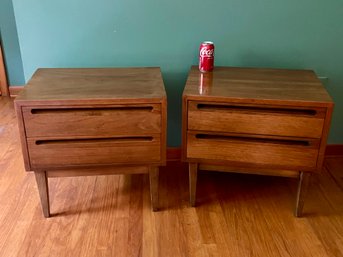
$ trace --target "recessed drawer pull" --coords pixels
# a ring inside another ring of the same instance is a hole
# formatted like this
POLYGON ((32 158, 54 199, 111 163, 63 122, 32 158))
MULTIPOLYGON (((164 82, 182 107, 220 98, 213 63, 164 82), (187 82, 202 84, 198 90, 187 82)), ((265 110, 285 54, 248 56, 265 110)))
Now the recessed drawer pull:
POLYGON ((310 146, 311 144, 312 143, 306 140, 297 140, 281 139, 261 138, 248 137, 238 136, 215 135, 205 134, 197 134, 194 136, 198 139, 213 140, 227 140, 231 141, 250 142, 254 142, 263 144, 264 143, 272 144, 293 145, 306 146, 310 146))
POLYGON ((147 136, 141 137, 128 137, 108 138, 102 138, 82 139, 63 139, 43 140, 36 140, 35 143, 37 145, 58 144, 68 144, 89 143, 97 143, 120 142, 138 142, 136 141, 143 142, 152 142, 154 138, 152 137, 147 136))
POLYGON ((101 112, 112 111, 143 111, 152 112, 154 108, 153 106, 130 106, 126 107, 119 107, 99 108, 62 108, 42 109, 31 109, 31 113, 34 114, 60 114, 65 113, 88 112, 94 114, 98 112, 101 113, 101 112))
POLYGON ((210 104, 197 104, 197 108, 198 110, 211 111, 216 111, 214 110, 223 111, 245 111, 259 113, 275 113, 279 114, 296 115, 316 116, 317 112, 316 110, 308 109, 302 109, 280 108, 275 108, 271 107, 271 108, 255 106, 240 106, 230 105, 210 104))

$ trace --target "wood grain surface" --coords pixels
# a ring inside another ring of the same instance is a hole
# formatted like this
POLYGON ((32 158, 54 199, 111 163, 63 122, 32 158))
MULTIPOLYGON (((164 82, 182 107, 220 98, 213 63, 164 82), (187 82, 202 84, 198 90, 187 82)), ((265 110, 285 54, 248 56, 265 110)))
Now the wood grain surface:
POLYGON ((3 55, 1 43, 0 44, 0 95, 4 96, 8 96, 9 94, 9 87, 7 79, 6 71, 5 66, 5 61, 3 55))
POLYGON ((280 100, 283 105, 287 105, 306 106, 310 106, 314 103, 319 107, 321 102, 323 106, 332 105, 332 100, 330 96, 324 88, 314 72, 309 70, 296 70, 278 69, 256 68, 220 67, 215 67, 214 72, 204 74, 199 72, 198 67, 193 66, 189 73, 184 93, 184 95, 188 95, 190 100, 201 100, 208 99, 219 102, 228 100, 232 103, 263 104, 277 104, 280 100))
POLYGON ((114 130, 117 135, 141 135, 161 132, 161 104, 147 104, 143 105, 115 105, 111 107, 104 108, 95 106, 91 107, 83 106, 82 107, 44 108, 22 107, 25 124, 25 128, 27 137, 44 136, 50 136, 54 137, 58 136, 63 137, 87 136, 92 137, 100 135, 105 136, 112 136, 114 130))
POLYGON ((308 108, 306 109, 293 107, 293 108, 278 106, 271 106, 265 107, 250 105, 233 105, 229 103, 207 102, 202 102, 190 101, 188 104, 188 129, 193 130, 227 132, 265 135, 288 136, 314 138, 320 138, 322 135, 326 108, 308 108))
POLYGON ((16 100, 19 105, 22 100, 27 104, 29 100, 36 105, 46 105, 47 101, 51 105, 82 103, 97 104, 113 104, 113 100, 116 99, 120 102, 125 103, 154 102, 161 102, 161 98, 165 98, 166 96, 160 69, 155 67, 149 68, 60 68, 45 68, 37 70, 27 84, 24 91, 20 93, 16 100))
POLYGON ((300 169, 311 170, 315 170, 317 162, 319 140, 315 140, 299 141, 290 140, 269 138, 249 137, 248 135, 240 134, 232 136, 223 135, 225 136, 206 134, 207 135, 190 132, 187 135, 187 157, 190 162, 212 162, 217 161, 228 165, 236 163, 242 167, 254 165, 255 167, 259 167, 263 166, 273 168, 281 168, 295 170, 300 169))

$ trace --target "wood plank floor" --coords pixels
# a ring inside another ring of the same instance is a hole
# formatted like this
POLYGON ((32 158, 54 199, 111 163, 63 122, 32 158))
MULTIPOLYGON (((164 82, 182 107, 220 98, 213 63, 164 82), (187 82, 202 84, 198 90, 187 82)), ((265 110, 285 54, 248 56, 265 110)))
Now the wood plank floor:
POLYGON ((167 168, 162 168, 160 176, 160 211, 151 213, 149 193, 149 183, 147 175, 119 175, 91 177, 61 178, 50 179, 51 207, 53 218, 44 219, 41 209, 38 194, 33 174, 24 171, 17 126, 12 100, 0 97, 0 257, 21 256, 128 256, 162 257, 195 256, 235 256, 239 257, 252 256, 319 256, 343 256, 343 158, 326 158, 324 171, 320 175, 312 176, 310 189, 304 206, 304 217, 296 219, 293 215, 294 204, 297 183, 295 179, 286 178, 224 173, 199 173, 198 183, 197 208, 190 208, 188 201, 188 179, 186 166, 176 162, 168 164, 167 168))

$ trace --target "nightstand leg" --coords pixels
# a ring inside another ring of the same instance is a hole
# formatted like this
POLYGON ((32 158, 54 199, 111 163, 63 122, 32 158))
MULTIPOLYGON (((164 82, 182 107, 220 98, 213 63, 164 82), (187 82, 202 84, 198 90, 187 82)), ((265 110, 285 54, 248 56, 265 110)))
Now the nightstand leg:
POLYGON ((34 172, 38 189, 40 197, 43 213, 46 218, 50 217, 50 208, 49 199, 48 180, 47 175, 45 171, 41 171, 37 172, 34 172))
POLYGON ((299 178, 297 195, 296 199, 296 203, 295 216, 298 217, 302 216, 302 214, 304 203, 305 197, 308 190, 309 183, 310 173, 306 172, 300 172, 300 176, 299 178))
POLYGON ((198 164, 196 163, 189 163, 189 181, 190 199, 190 204, 191 206, 195 206, 196 198, 196 188, 197 180, 198 164))
POLYGON ((150 166, 149 169, 149 174, 150 188, 151 202, 153 212, 158 210, 158 193, 159 175, 159 167, 155 166, 150 166))

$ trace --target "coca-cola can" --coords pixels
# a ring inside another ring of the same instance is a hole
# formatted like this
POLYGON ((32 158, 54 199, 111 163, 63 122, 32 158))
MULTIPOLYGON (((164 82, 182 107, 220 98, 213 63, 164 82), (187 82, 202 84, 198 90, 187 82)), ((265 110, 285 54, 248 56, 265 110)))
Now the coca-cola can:
POLYGON ((214 43, 209 41, 205 41, 201 43, 199 49, 199 70, 202 72, 209 72, 213 70, 214 66, 214 43))

